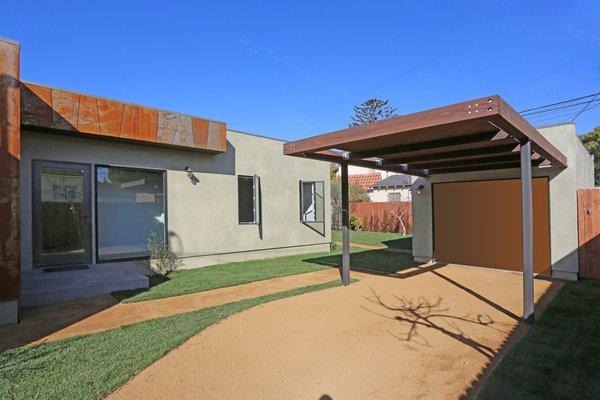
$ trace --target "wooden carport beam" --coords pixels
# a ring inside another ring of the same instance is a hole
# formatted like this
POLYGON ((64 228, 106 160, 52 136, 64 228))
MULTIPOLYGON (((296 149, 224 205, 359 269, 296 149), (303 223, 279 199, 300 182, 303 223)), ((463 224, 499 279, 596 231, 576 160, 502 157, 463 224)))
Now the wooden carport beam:
POLYGON ((397 157, 396 154, 426 150, 444 149, 450 146, 465 147, 470 147, 467 145, 487 143, 491 141, 499 141, 508 137, 507 133, 497 130, 465 136, 454 137, 424 142, 408 144, 400 146, 393 146, 378 150, 371 150, 352 153, 352 157, 357 158, 361 158, 377 156, 384 157, 390 155, 397 157))
MULTIPOLYGON (((499 96, 496 95, 419 112, 359 126, 344 129, 284 144, 284 153, 288 155, 298 155, 302 153, 339 148, 343 148, 345 144, 350 144, 358 141, 376 138, 384 139, 401 133, 431 130, 434 126, 442 129, 447 125, 472 120, 483 120, 499 112, 499 96)), ((489 130, 494 131, 498 128, 493 127, 489 130)))
POLYGON ((416 169, 414 170, 398 165, 383 165, 375 160, 370 159, 366 160, 362 159, 349 161, 347 158, 345 158, 343 153, 338 153, 327 150, 319 151, 306 156, 307 158, 336 163, 340 164, 344 162, 349 164, 368 168, 400 173, 407 173, 419 176, 425 176, 425 173, 421 170, 416 169))
POLYGON ((518 142, 511 138, 507 138, 493 142, 484 142, 487 143, 496 143, 492 146, 482 147, 472 149, 452 151, 442 151, 432 154, 422 154, 414 155, 414 153, 408 153, 404 156, 396 156, 393 158, 389 158, 383 159, 382 165, 405 163, 412 164, 433 161, 437 161, 455 159, 467 159, 470 157, 478 157, 518 150, 518 142))
MULTIPOLYGON (((518 159, 517 161, 497 162, 491 162, 474 165, 463 165, 451 167, 437 168, 432 168, 428 170, 430 175, 439 174, 449 173, 466 172, 477 171, 492 170, 503 169, 520 168, 520 162, 518 159)), ((544 159, 540 158, 541 159, 532 160, 531 163, 534 166, 539 166, 544 159)))
POLYGON ((515 111, 499 96, 494 95, 465 102, 393 118, 312 137, 284 144, 284 154, 312 158, 315 153, 325 150, 339 149, 351 152, 349 159, 355 164, 362 159, 370 157, 383 157, 394 154, 390 158, 395 158, 397 152, 421 151, 432 154, 445 147, 455 146, 461 142, 465 145, 474 140, 478 148, 478 142, 493 141, 495 135, 508 135, 519 142, 530 141, 533 150, 555 165, 566 167, 567 158, 515 111))

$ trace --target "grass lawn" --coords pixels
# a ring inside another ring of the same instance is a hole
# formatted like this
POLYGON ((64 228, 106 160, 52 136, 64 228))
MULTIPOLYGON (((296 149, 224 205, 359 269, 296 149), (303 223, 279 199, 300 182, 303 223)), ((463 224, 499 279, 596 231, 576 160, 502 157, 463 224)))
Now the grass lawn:
MULTIPOLYGON (((412 249, 412 235, 410 234, 403 236, 400 234, 394 233, 372 232, 350 231, 350 242, 360 244, 385 247, 397 249, 404 249, 408 250, 412 249)), ((341 242, 341 231, 332 230, 331 236, 333 241, 341 242)))
POLYGON ((498 367, 492 373, 478 397, 479 400, 497 399, 600 399, 600 281, 581 281, 567 283, 533 326, 509 351, 498 367))
POLYGON ((136 373, 147 367, 186 340, 208 326, 231 315, 261 304, 280 299, 337 286, 342 283, 338 280, 327 283, 300 288, 187 313, 147 321, 95 334, 76 337, 52 343, 35 346, 29 346, 8 350, 0 354, 0 399, 96 399, 104 397, 125 383, 136 373))
MULTIPOLYGON (((341 248, 331 252, 317 253, 276 258, 224 264, 189 270, 183 270, 172 273, 167 277, 150 277, 150 289, 114 292, 113 296, 124 302, 135 302, 175 296, 242 284, 263 280, 315 271, 340 266, 342 262, 341 248)), ((352 249, 351 263, 353 267, 388 273, 397 271, 415 265, 410 254, 393 253, 382 250, 370 250, 352 249)))
MULTIPOLYGON (((216 265, 202 268, 178 271, 170 274, 166 277, 156 276, 150 278, 150 288, 146 290, 121 291, 113 293, 116 298, 124 302, 134 302, 169 297, 248 283, 263 280, 321 270, 330 266, 305 261, 308 255, 297 255, 270 259, 265 259, 216 265)), ((314 254, 318 256, 324 256, 332 253, 327 252, 314 254)))
MULTIPOLYGON (((350 263, 351 268, 389 274, 397 272, 407 268, 419 265, 419 263, 415 262, 410 254, 392 252, 384 250, 359 250, 355 249, 351 251, 350 263)), ((326 265, 335 266, 341 265, 342 261, 341 251, 335 251, 324 256, 314 255, 305 261, 326 265)))

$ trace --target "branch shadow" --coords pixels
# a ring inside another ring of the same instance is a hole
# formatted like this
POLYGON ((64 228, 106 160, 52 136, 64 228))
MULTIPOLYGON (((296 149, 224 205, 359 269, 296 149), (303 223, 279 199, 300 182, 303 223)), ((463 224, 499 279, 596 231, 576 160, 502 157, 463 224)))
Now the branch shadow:
POLYGON ((408 327, 407 331, 401 335, 388 331, 390 335, 401 341, 410 342, 427 347, 432 347, 426 337, 420 333, 420 328, 433 329, 463 344, 472 348, 489 359, 493 358, 496 354, 496 350, 468 336, 460 325, 479 325, 500 331, 500 326, 506 326, 506 324, 493 320, 489 315, 479 314, 473 315, 469 313, 462 315, 454 315, 449 312, 449 308, 443 306, 443 300, 440 296, 435 299, 429 299, 422 297, 415 299, 402 296, 394 296, 395 304, 386 303, 371 287, 372 296, 366 298, 367 302, 397 314, 391 317, 380 312, 362 306, 367 311, 385 318, 393 319, 408 327))

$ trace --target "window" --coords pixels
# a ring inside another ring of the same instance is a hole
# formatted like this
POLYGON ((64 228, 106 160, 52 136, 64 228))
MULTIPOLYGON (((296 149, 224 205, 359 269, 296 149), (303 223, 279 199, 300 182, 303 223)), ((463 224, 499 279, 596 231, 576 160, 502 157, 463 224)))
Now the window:
POLYGON ((393 192, 387 194, 387 201, 390 202, 398 202, 402 201, 402 193, 400 192, 393 192))
POLYGON ((96 171, 97 244, 97 255, 99 261, 134 258, 147 257, 147 242, 149 234, 154 232, 160 240, 165 240, 165 212, 163 172, 104 166, 97 166, 96 171))
POLYGON ((300 218, 301 222, 315 222, 322 223, 324 220, 324 181, 300 181, 300 218))
POLYGON ((257 175, 251 176, 238 175, 238 208, 239 224, 260 224, 260 179, 257 175))

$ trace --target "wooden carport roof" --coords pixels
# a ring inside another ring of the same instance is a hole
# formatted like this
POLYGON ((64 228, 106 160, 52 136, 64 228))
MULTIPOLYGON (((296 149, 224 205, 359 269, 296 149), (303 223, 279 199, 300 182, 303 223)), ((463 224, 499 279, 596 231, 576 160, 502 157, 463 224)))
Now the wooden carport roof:
POLYGON ((348 164, 424 176, 432 174, 510 168, 520 168, 521 182, 523 281, 523 315, 526 322, 531 325, 534 320, 533 269, 532 165, 550 164, 567 167, 567 158, 499 96, 495 95, 465 102, 333 132, 284 144, 284 154, 341 163, 342 280, 344 285, 350 285, 349 202, 348 164))
POLYGON ((520 164, 520 145, 528 140, 531 144, 531 155, 532 165, 550 165, 567 166, 567 158, 497 94, 465 102, 411 114, 285 143, 284 154, 288 155, 361 166, 395 172, 399 172, 422 176, 433 174, 507 168, 518 168, 520 164))

